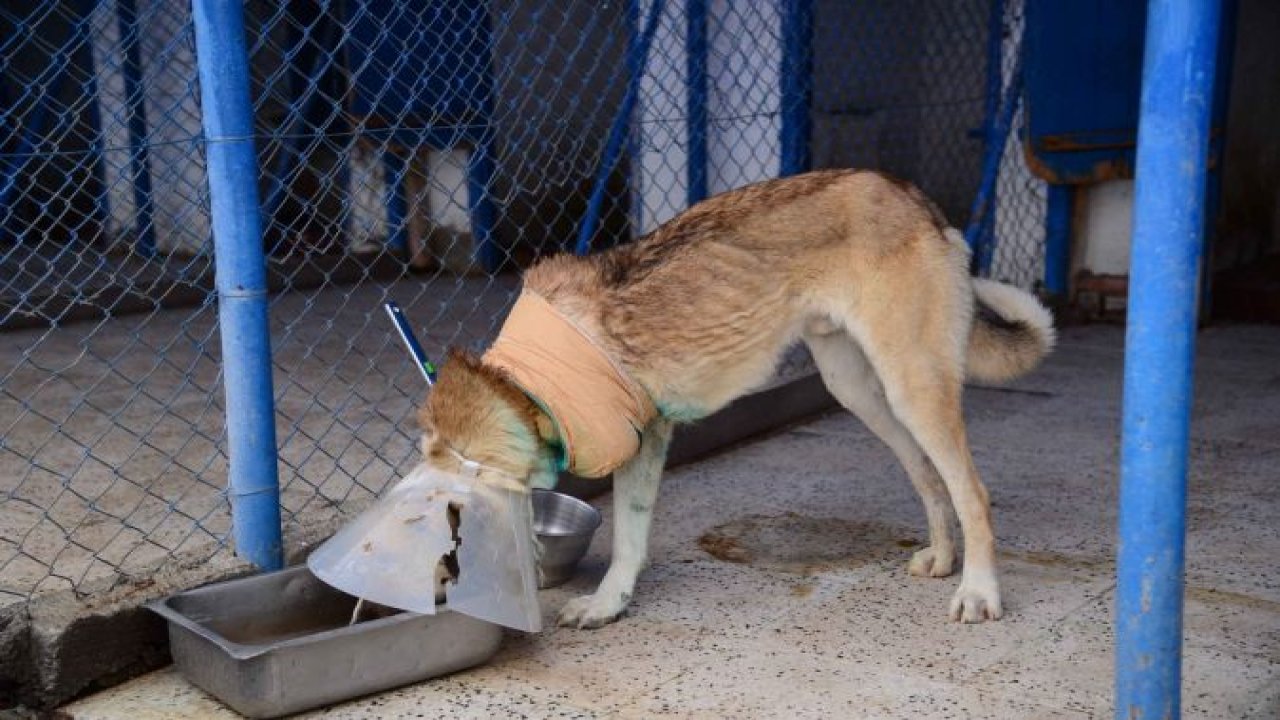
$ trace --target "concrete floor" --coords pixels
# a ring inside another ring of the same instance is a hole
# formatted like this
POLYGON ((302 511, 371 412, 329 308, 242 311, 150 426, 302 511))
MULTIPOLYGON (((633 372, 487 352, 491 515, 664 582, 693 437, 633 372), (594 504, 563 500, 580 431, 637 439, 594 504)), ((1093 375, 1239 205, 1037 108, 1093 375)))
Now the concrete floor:
MULTIPOLYGON (((921 506, 890 453, 843 412, 670 473, 657 509, 652 567, 642 576, 628 617, 599 631, 552 629, 535 636, 509 634, 496 659, 483 667, 309 714, 307 718, 675 717, 1082 718, 1111 716, 1113 564, 1122 330, 1097 326, 1066 331, 1061 349, 1041 371, 1007 389, 972 389, 967 397, 972 446, 994 502, 1007 616, 1000 622, 965 627, 946 620, 946 605, 957 579, 922 580, 905 574, 906 559, 923 538, 921 506)), ((1186 718, 1280 718, 1280 584, 1274 569, 1280 542, 1280 328, 1209 329, 1201 335, 1190 495, 1184 703, 1186 718)), ((235 716, 171 672, 162 671, 64 708, 66 716, 80 720, 235 716)), ((575 581, 542 594, 548 622, 566 599, 592 589, 606 568, 611 523, 607 521, 575 581)))

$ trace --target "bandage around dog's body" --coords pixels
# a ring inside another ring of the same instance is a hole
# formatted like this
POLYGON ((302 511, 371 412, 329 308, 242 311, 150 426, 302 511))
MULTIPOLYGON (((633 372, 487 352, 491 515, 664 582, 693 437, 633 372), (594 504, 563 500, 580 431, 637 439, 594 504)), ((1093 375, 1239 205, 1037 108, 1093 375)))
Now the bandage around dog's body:
POLYGON ((649 394, 637 383, 587 334, 538 294, 526 289, 519 297, 492 347, 484 356, 483 361, 502 370, 553 419, 560 437, 563 468, 583 478, 603 478, 636 455, 640 445, 640 433, 658 414, 649 394))

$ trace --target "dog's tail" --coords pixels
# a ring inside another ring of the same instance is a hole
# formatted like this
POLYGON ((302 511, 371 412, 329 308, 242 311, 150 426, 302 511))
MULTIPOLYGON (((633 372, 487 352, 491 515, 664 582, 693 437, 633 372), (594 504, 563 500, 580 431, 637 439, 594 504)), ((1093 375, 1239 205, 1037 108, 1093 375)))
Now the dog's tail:
POLYGON ((1052 315, 1032 294, 1011 286, 984 279, 973 278, 975 312, 970 334, 967 356, 967 377, 981 381, 998 382, 1012 379, 1032 370, 1053 348, 1056 338, 1052 315))
MULTIPOLYGON (((975 305, 967 352, 966 378, 987 382, 1001 382, 1013 379, 1030 371, 1053 349, 1056 339, 1052 315, 1034 295, 1009 285, 979 278, 971 278, 975 305)), ((942 233, 958 255, 969 258, 970 249, 961 231, 949 227, 942 233)))

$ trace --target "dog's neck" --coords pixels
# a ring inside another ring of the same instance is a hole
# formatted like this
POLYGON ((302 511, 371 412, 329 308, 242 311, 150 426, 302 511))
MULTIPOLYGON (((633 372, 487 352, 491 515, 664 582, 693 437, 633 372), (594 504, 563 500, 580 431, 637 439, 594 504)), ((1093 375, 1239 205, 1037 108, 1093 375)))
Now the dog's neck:
POLYGON ((517 454, 527 471, 523 475, 531 487, 551 489, 555 486, 560 472, 565 469, 566 461, 563 443, 555 422, 548 412, 542 408, 537 399, 530 396, 509 380, 503 378, 502 382, 512 391, 501 395, 511 411, 511 417, 520 418, 520 422, 511 424, 498 434, 511 438, 510 451, 502 454, 514 461, 517 454), (511 399, 519 397, 523 402, 515 402, 511 399))
POLYGON ((508 402, 511 418, 519 418, 519 422, 503 422, 506 427, 495 433, 485 433, 491 436, 506 437, 508 441, 498 454, 534 487, 551 488, 565 464, 563 446, 555 422, 536 400, 525 393, 517 386, 504 378, 502 382, 512 391, 499 396, 508 402), (520 397, 524 402, 511 402, 512 397, 520 397))
POLYGON ((534 402, 534 425, 538 442, 538 459, 535 463, 530 478, 531 485, 537 488, 550 489, 555 487, 560 473, 567 464, 563 442, 559 435, 555 423, 546 411, 534 402))

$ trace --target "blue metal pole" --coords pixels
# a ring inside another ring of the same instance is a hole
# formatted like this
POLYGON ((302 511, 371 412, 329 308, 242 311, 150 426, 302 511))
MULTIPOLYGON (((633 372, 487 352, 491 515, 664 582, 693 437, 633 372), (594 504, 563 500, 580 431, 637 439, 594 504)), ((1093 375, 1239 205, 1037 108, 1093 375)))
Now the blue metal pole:
POLYGON ((1049 184, 1047 193, 1044 283, 1045 289, 1050 295, 1058 297, 1064 296, 1068 293, 1073 203, 1076 189, 1070 185, 1049 184))
POLYGON ((467 171, 468 200, 474 246, 473 258, 487 273, 497 272, 506 257, 498 246, 497 228, 498 210, 494 186, 498 168, 495 129, 493 122, 494 112, 494 99, 492 61, 493 55, 493 35, 487 13, 482 11, 475 17, 482 37, 481 64, 482 79, 472 90, 478 98, 484 125, 473 139, 473 147, 468 160, 467 171))
MULTIPOLYGON (((985 153, 996 151, 992 143, 1001 142, 1001 153, 1007 138, 996 136, 998 118, 1003 96, 1004 28, 1005 6, 1004 0, 992 0, 988 15, 986 74, 986 97, 984 103, 983 138, 985 153)), ((972 246, 983 248, 986 255, 993 255, 996 239, 996 210, 999 206, 999 188, 996 182, 989 199, 989 204, 992 211, 983 213, 975 242, 972 246)))
MULTIPOLYGON (((588 203, 588 207, 575 244, 575 253, 582 256, 589 253, 602 208, 608 178, 618 160, 627 137, 631 118, 639 93, 639 86, 647 65, 650 47, 661 17, 665 9, 665 0, 654 0, 650 7, 648 19, 640 37, 629 42, 627 62, 630 76, 620 108, 612 123, 588 203)), ((638 0, 630 0, 637 8, 634 12, 638 16, 638 0)))
POLYGON ((1198 271, 1203 237, 1206 166, 1220 8, 1218 0, 1151 0, 1148 14, 1136 168, 1134 224, 1124 384, 1116 622, 1116 718, 1177 718, 1180 714, 1181 647, 1187 467, 1198 271))
POLYGON ((279 569, 283 564, 265 258, 263 253, 252 110, 241 0, 193 0, 193 14, 210 194, 224 375, 229 456, 229 490, 232 506, 233 532, 237 553, 264 569, 279 569))
POLYGON ((135 251, 145 257, 151 257, 157 252, 153 218, 154 212, 147 140, 147 126, 144 91, 142 84, 141 41, 135 0, 117 0, 117 21, 123 59, 121 70, 128 123, 130 154, 130 173, 134 192, 135 210, 135 251))
POLYGON ((809 141, 811 132, 810 95, 812 80, 812 34, 813 0, 785 0, 782 4, 781 30, 782 54, 780 73, 781 109, 780 152, 780 176, 787 176, 806 171, 809 167, 809 141))
MULTIPOLYGON (((646 136, 642 125, 633 132, 626 132, 625 151, 628 165, 628 192, 630 193, 629 232, 632 238, 637 236, 640 229, 645 226, 644 215, 646 209, 643 194, 636 191, 634 185, 643 181, 642 163, 646 136)), ((641 13, 640 0, 626 0, 624 12, 624 30, 629 49, 634 46, 641 34, 641 13)), ((643 72, 644 68, 638 65, 639 58, 633 57, 634 53, 628 52, 628 59, 637 61, 636 68, 628 68, 628 77, 643 72)))
MULTIPOLYGON (((288 190, 287 178, 293 174, 297 159, 304 155, 301 148, 303 137, 319 131, 311 121, 312 110, 325 96, 320 87, 325 74, 335 62, 333 53, 328 52, 315 52, 302 83, 297 82, 296 75, 291 73, 288 85, 290 101, 286 113, 287 121, 279 130, 279 154, 268 178, 263 214, 269 224, 273 222, 288 190)), ((290 23, 289 51, 285 52, 282 62, 291 66, 298 62, 303 54, 305 43, 303 33, 290 23)), ((317 32, 315 41, 321 48, 333 48, 336 44, 330 24, 324 23, 317 32)), ((282 248, 272 247, 269 254, 274 254, 282 248)))
POLYGON ((1022 78, 1022 56, 1020 52, 1015 58, 1008 86, 1005 91, 1000 110, 992 127, 984 160, 983 170, 978 193, 971 208, 969 223, 965 232, 966 241, 974 251, 973 263, 976 273, 985 275, 989 271, 994 255, 994 237, 984 238, 981 233, 987 215, 996 213, 995 201, 1000 167, 1008 135, 1012 131, 1013 117, 1021 100, 1022 78))
POLYGON ((688 140, 687 169, 688 176, 687 203, 690 207, 708 196, 708 130, 709 126, 708 101, 708 0, 686 0, 686 73, 688 116, 687 134, 688 140))
POLYGON ((388 147, 382 152, 386 186, 385 191, 385 205, 388 228, 387 247, 397 251, 406 251, 408 247, 408 236, 407 221, 409 212, 408 191, 406 180, 409 162, 392 147, 388 147))
POLYGON ((111 212, 108 181, 106 177, 104 155, 106 140, 99 105, 99 86, 97 80, 97 68, 94 60, 92 42, 85 19, 93 12, 93 0, 81 0, 78 7, 81 18, 77 25, 76 37, 82 59, 78 62, 85 70, 86 76, 81 85, 83 97, 87 98, 87 110, 92 140, 89 149, 93 180, 96 186, 93 193, 94 205, 92 216, 99 228, 95 236, 101 238, 109 225, 111 212))
POLYGON ((502 264, 503 257, 496 244, 495 229, 497 218, 493 187, 496 168, 491 130, 485 129, 483 138, 476 141, 468 159, 467 182, 472 233, 475 246, 474 255, 475 262, 488 273, 496 273, 502 264))
MULTIPOLYGON (((70 71, 71 65, 70 57, 64 46, 52 59, 53 75, 44 89, 37 93, 36 105, 23 125, 11 162, 6 158, 0 171, 0 221, 0 244, 8 244, 10 219, 15 203, 11 204, 11 198, 17 190, 22 177, 30 163, 37 157, 36 148, 46 135, 54 137, 58 135, 56 130, 64 119, 61 115, 55 117, 54 131, 46 133, 45 124, 49 115, 49 100, 58 98, 62 93, 63 85, 70 71)), ((16 239, 23 239, 20 234, 16 239)))
POLYGON ((1234 42, 1238 12, 1238 0, 1222 0, 1219 25, 1219 43, 1215 79, 1214 105, 1212 112, 1210 144, 1211 166, 1209 170, 1205 218, 1206 233, 1205 246, 1206 260, 1201 263, 1201 274, 1200 307, 1202 317, 1211 317, 1213 312, 1214 277, 1213 268, 1213 250, 1217 237, 1216 229, 1222 206, 1222 183, 1224 175, 1226 122, 1230 101, 1230 91, 1234 66, 1234 42))
MULTIPOLYGON (((15 115, 13 102, 4 77, 0 74, 0 136, 7 137, 21 133, 21 126, 16 119, 10 122, 10 116, 15 115)), ((0 189, 0 260, 6 260, 9 253, 2 248, 10 243, 10 237, 4 228, 10 225, 14 209, 10 204, 7 191, 0 189)), ((11 173, 17 172, 14 168, 14 162, 8 154, 0 154, 0 187, 9 184, 4 179, 10 177, 11 173)))

